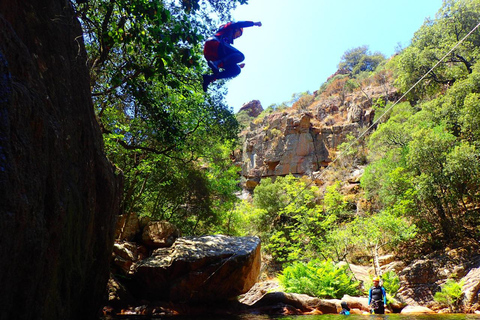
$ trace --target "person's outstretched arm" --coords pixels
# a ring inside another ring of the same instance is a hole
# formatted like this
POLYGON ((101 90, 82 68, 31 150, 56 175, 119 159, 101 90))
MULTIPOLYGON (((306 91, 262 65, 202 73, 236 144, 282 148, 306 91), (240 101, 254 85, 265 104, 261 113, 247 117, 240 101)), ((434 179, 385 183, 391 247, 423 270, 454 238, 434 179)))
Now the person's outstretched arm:
POLYGON ((245 21, 241 21, 230 24, 226 27, 229 29, 234 29, 250 27, 255 26, 262 26, 262 24, 261 22, 245 21))

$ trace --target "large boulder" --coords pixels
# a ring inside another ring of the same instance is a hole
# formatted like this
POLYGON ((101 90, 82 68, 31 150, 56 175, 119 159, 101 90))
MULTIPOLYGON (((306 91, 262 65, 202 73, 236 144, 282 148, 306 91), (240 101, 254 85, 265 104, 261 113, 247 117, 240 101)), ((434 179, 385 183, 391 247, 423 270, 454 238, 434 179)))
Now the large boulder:
POLYGON ((142 234, 142 243, 151 248, 157 248, 170 247, 180 235, 179 229, 174 225, 166 221, 150 221, 144 228, 142 234))
POLYGON ((444 264, 444 260, 427 258, 428 259, 420 259, 405 268, 400 274, 401 286, 397 294, 400 299, 411 306, 432 306, 433 302, 433 296, 435 292, 440 291, 441 280, 445 281, 447 279, 449 272, 444 264))
POLYGON ((150 257, 141 261, 136 265, 135 278, 130 287, 135 296, 149 300, 188 301, 204 301, 225 300, 247 292, 255 283, 260 273, 261 258, 260 253, 260 240, 256 237, 232 237, 220 235, 214 236, 192 237, 179 237, 170 248, 161 248, 154 250, 150 257))
POLYGON ((475 258, 471 259, 472 263, 472 267, 465 276, 462 278, 463 282, 462 292, 464 292, 464 304, 468 310, 474 306, 478 307, 479 302, 480 282, 480 257, 476 256, 475 258))
POLYGON ((480 290, 480 268, 476 268, 472 269, 464 279, 464 284, 462 290, 465 294, 465 305, 470 306, 474 304, 480 302, 478 297, 480 290))
POLYGON ((140 221, 138 216, 135 212, 132 212, 120 215, 119 216, 116 225, 115 235, 115 239, 118 240, 132 241, 135 237, 140 231, 140 221))
POLYGON ((304 294, 289 293, 281 292, 269 292, 262 297, 250 307, 254 310, 260 310, 262 313, 283 314, 289 313, 294 314, 303 314, 307 313, 318 314, 337 314, 337 307, 335 302, 324 300, 304 294))
POLYGON ((401 314, 435 314, 436 312, 427 307, 419 306, 407 306, 401 310, 401 314))
POLYGON ((113 264, 112 268, 124 276, 131 275, 134 273, 134 267, 136 262, 142 259, 146 256, 146 248, 142 246, 138 246, 137 244, 130 242, 115 242, 113 249, 113 256, 112 260, 113 264))
POLYGON ((370 309, 369 305, 368 304, 368 298, 364 297, 355 297, 347 295, 342 296, 342 301, 345 301, 350 308, 352 309, 356 309, 364 311, 369 311, 370 309))
POLYGON ((244 111, 245 112, 249 115, 248 116, 256 118, 259 115, 263 112, 263 108, 259 100, 253 100, 249 102, 244 104, 243 104, 239 111, 240 112, 244 111))

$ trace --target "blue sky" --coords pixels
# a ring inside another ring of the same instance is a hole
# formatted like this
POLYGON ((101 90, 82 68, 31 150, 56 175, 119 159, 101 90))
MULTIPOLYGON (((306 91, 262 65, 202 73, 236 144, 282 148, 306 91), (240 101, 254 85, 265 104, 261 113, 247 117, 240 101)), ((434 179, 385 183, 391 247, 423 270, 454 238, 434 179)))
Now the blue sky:
POLYGON ((255 99, 260 100, 264 109, 272 104, 289 101, 294 93, 317 90, 326 79, 337 70, 337 66, 343 53, 349 49, 368 44, 371 53, 378 51, 390 58, 399 44, 403 47, 408 46, 414 34, 428 17, 434 18, 437 11, 441 8, 442 0, 248 0, 249 4, 240 6, 233 12, 233 20, 261 21, 263 25, 259 27, 244 28, 243 36, 235 40, 234 46, 245 54, 245 67, 240 75, 228 81, 227 103, 237 113, 242 104, 255 99))

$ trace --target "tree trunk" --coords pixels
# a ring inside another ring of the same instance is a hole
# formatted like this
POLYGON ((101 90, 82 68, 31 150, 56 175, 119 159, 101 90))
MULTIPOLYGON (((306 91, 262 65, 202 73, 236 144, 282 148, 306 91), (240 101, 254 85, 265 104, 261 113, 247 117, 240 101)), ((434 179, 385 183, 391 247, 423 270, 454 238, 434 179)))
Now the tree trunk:
POLYGON ((68 0, 1 0, 0 5, 0 253, 0 302, 0 319, 95 319, 101 304, 109 274, 109 261, 113 245, 114 226, 119 204, 122 178, 104 156, 101 134, 94 114, 81 29, 68 0))

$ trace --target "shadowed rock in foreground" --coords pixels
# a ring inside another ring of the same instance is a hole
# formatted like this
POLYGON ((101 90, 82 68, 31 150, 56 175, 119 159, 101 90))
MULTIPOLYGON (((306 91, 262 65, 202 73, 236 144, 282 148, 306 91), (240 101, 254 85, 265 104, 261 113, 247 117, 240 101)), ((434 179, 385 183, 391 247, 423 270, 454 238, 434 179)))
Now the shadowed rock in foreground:
POLYGON ((0 4, 0 252, 0 283, 1 319, 93 319, 97 314, 109 275, 109 261, 113 245, 113 235, 116 216, 118 212, 121 180, 103 154, 102 138, 94 113, 90 90, 90 83, 82 37, 82 31, 69 1, 3 0, 0 4))
POLYGON ((160 248, 155 250, 150 257, 139 262, 136 267, 135 278, 136 283, 132 288, 136 296, 140 296, 149 300, 160 299, 172 301, 180 301, 225 300, 239 295, 248 291, 255 283, 259 275, 261 262, 260 253, 260 240, 256 237, 232 237, 218 235, 214 236, 178 238, 170 248, 160 248))

